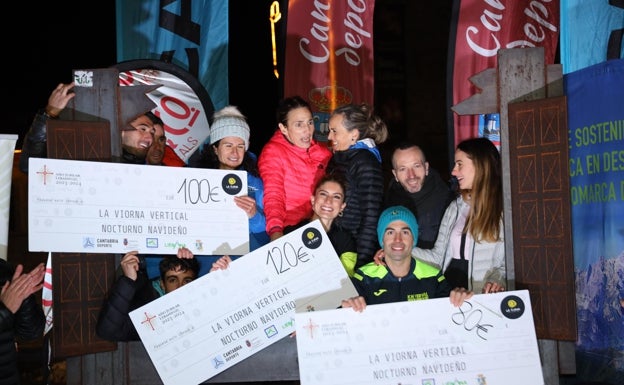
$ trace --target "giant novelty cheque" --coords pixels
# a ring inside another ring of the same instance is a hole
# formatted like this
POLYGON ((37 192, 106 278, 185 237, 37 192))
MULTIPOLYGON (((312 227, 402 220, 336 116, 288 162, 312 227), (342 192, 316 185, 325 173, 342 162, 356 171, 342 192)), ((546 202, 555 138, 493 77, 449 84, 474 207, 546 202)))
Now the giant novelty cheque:
POLYGON ((248 217, 244 211, 236 206, 233 196, 247 195, 247 172, 239 171, 177 167, 158 167, 119 163, 29 158, 29 195, 28 199, 29 251, 96 253, 125 253, 132 250, 152 254, 176 254, 179 247, 187 247, 196 255, 243 255, 249 251, 248 217))
POLYGON ((130 317, 164 385, 195 384, 206 380, 294 332, 295 311, 314 311, 339 307, 342 299, 358 295, 318 219, 232 262, 228 269, 214 271, 131 312, 130 317))
POLYGON ((460 307, 454 307, 447 298, 369 305, 360 313, 348 308, 295 314, 300 380, 301 385, 329 384, 336 385, 410 384, 415 385, 473 384, 538 385, 544 384, 528 290, 475 295, 460 307))

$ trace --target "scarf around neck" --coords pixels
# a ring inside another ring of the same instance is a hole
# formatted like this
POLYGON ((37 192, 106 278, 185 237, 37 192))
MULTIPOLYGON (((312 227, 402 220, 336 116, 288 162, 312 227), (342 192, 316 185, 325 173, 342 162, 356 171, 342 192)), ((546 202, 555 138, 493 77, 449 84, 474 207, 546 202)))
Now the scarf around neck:
POLYGON ((381 163, 382 159, 379 151, 375 144, 375 142, 370 138, 367 138, 359 140, 357 142, 349 147, 349 149, 366 149, 373 153, 379 162, 381 163))

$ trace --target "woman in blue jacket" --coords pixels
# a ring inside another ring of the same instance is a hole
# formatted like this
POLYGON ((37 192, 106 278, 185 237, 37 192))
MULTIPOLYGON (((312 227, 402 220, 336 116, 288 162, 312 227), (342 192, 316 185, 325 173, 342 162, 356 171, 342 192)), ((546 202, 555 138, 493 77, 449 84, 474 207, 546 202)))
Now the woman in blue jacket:
MULTIPOLYGON (((197 160, 193 162, 189 162, 189 166, 194 167, 228 170, 243 170, 247 172, 248 195, 234 197, 235 202, 238 207, 245 211, 249 219, 249 250, 252 251, 268 243, 270 239, 266 231, 266 220, 263 203, 264 191, 264 185, 259 173, 257 165, 257 156, 249 151, 250 129, 245 117, 235 106, 227 106, 214 113, 210 130, 209 145, 203 148, 197 160)), ((222 255, 208 256, 195 255, 202 263, 201 275, 207 272, 213 264, 222 255)), ((233 260, 238 256, 230 256, 233 260)))

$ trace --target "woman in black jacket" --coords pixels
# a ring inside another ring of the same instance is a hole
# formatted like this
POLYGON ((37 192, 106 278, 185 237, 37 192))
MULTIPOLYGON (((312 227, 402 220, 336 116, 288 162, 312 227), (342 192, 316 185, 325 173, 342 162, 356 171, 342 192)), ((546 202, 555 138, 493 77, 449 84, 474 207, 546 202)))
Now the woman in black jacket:
POLYGON ((345 176, 347 182, 346 205, 343 216, 336 219, 338 225, 350 232, 356 241, 357 257, 356 268, 372 261, 374 255, 378 248, 378 242, 376 229, 379 216, 381 212, 384 194, 384 178, 380 152, 376 146, 386 141, 388 134, 386 125, 379 116, 373 113, 372 108, 366 104, 348 104, 336 108, 332 113, 329 120, 329 131, 328 138, 331 142, 333 154, 327 169, 327 173, 339 173, 345 176))
POLYGON ((42 288, 45 271, 44 265, 40 264, 28 273, 23 273, 23 265, 18 265, 14 270, 4 259, 0 259, 0 285, 1 289, 0 300, 0 385, 15 385, 20 383, 20 376, 17 363, 17 352, 16 343, 19 340, 23 341, 34 340, 43 336, 45 318, 42 307, 38 304, 34 294, 42 288))

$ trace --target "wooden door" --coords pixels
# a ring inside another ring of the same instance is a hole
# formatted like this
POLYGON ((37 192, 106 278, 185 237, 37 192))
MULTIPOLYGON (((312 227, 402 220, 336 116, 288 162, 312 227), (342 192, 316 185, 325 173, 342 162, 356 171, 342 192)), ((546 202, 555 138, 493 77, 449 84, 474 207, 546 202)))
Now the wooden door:
POLYGON ((95 334, 96 322, 104 299, 114 281, 115 267, 115 254, 59 253, 54 253, 52 257, 53 280, 54 324, 52 330, 52 355, 54 360, 91 353, 111 351, 117 349, 117 344, 100 338, 95 334))
POLYGON ((572 249, 570 191, 568 159, 568 137, 566 97, 557 97, 508 104, 509 143, 513 232, 514 265, 517 289, 529 289, 537 337, 543 339, 575 341, 577 337, 574 274, 574 261, 572 249))
MULTIPOLYGON (((115 254, 59 253, 53 253, 52 259, 53 309, 53 324, 51 341, 53 361, 83 354, 115 350, 117 346, 114 342, 106 341, 97 337, 95 333, 95 325, 103 300, 114 281, 115 267, 115 254)), ((48 120, 47 145, 49 158, 111 162, 110 127, 108 121, 90 121, 48 120)))

